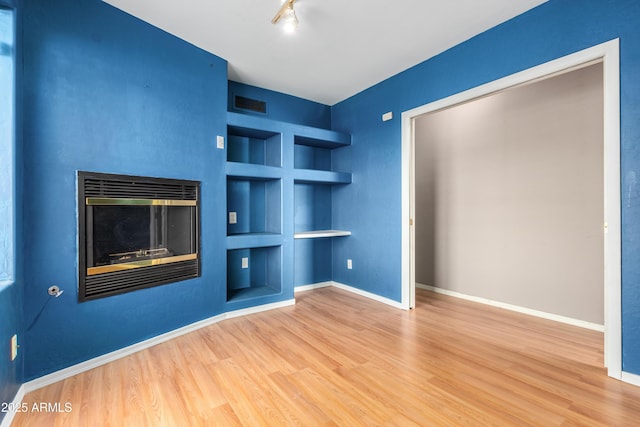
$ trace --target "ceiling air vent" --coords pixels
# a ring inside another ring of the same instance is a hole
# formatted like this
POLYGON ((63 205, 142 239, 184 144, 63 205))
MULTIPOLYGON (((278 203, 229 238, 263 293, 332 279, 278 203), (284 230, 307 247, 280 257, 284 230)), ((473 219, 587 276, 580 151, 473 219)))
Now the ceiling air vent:
POLYGON ((244 110, 265 114, 267 113, 267 105, 265 101, 256 100, 237 95, 234 95, 234 108, 244 110))

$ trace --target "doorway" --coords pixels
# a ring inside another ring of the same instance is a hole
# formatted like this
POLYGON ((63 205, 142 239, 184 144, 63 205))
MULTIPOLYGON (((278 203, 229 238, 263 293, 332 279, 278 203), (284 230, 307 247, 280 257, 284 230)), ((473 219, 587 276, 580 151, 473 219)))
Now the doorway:
POLYGON ((604 251, 604 288, 605 361, 610 377, 621 378, 620 263, 620 199, 619 118, 619 74, 618 41, 614 40, 464 92, 417 108, 402 114, 402 158, 403 162, 402 191, 403 200, 402 213, 403 222, 402 231, 403 244, 402 263, 402 304, 409 308, 414 306, 415 296, 415 245, 416 241, 414 221, 415 217, 415 141, 416 119, 421 116, 448 108, 503 91, 508 88, 520 86, 596 63, 601 63, 604 77, 604 214, 605 221, 604 251))

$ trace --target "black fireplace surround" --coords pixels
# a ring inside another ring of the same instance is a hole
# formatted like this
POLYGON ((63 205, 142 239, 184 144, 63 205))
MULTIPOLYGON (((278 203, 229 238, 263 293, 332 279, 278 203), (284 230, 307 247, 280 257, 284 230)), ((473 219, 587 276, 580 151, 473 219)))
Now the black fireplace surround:
POLYGON ((200 276, 199 230, 200 182, 194 181, 82 172, 78 172, 79 301, 81 302, 188 279, 200 276))

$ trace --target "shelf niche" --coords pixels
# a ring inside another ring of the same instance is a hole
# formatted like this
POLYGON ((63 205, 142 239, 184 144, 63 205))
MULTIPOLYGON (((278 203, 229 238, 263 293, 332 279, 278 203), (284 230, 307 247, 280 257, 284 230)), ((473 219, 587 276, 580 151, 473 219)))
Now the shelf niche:
POLYGON ((332 239, 296 239, 294 243, 294 287, 318 283, 322 282, 331 281, 333 277, 332 268, 332 239))
POLYGON ((227 177, 227 234, 230 236, 244 234, 280 234, 282 230, 282 221, 281 217, 282 209, 282 183, 280 179, 256 179, 232 177, 227 177), (235 224, 231 224, 231 213, 235 213, 235 224))
POLYGON ((332 218, 332 193, 335 186, 322 183, 312 183, 295 181, 294 187, 294 287, 330 281, 333 277, 333 239, 351 235, 350 231, 337 230, 333 229, 332 218))
POLYGON ((303 170, 310 170, 321 171, 338 172, 334 156, 343 151, 341 150, 348 146, 347 144, 328 141, 322 141, 314 139, 294 136, 294 169, 303 170))
POLYGON ((237 249, 227 251, 227 301, 235 301, 264 296, 278 294, 282 291, 282 250, 281 246, 237 249))
POLYGON ((332 153, 330 149, 324 148, 301 145, 296 144, 294 147, 294 169, 305 169, 327 171, 332 171, 332 153))
POLYGON ((328 230, 332 228, 332 190, 331 186, 296 182, 294 185, 294 200, 295 204, 294 217, 294 227, 295 233, 307 232, 318 230, 328 230))
POLYGON ((227 161, 232 162, 251 164, 278 167, 282 167, 282 137, 280 133, 258 130, 234 126, 227 126, 227 161))

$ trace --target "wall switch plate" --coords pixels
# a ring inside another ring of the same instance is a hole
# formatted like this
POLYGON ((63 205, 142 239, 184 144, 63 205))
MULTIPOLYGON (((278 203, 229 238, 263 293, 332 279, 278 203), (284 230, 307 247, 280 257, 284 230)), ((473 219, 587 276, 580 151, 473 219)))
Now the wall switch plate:
POLYGON ((237 224, 237 212, 229 212, 229 220, 228 218, 229 224, 237 224))
POLYGON ((224 137, 219 135, 216 138, 216 142, 218 150, 219 149, 224 149, 224 137))
POLYGON ((249 266, 249 258, 247 257, 243 257, 241 261, 241 265, 242 269, 247 269, 249 266))
POLYGON ((382 115, 382 120, 384 121, 388 121, 393 119, 393 113, 391 112, 387 112, 382 115))
POLYGON ((11 345, 10 343, 11 351, 11 361, 13 361, 17 358, 18 346, 17 335, 14 334, 11 338, 11 345))
POLYGON ((351 259, 347 259, 347 269, 351 269, 353 268, 352 261, 351 259))

